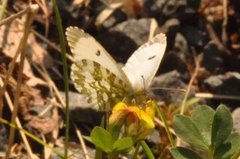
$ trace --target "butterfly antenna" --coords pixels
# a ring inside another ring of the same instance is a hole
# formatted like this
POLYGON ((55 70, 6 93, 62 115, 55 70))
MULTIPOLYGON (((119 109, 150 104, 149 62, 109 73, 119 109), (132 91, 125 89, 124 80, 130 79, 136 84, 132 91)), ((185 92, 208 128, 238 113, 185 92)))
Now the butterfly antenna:
POLYGON ((151 88, 151 90, 162 90, 173 91, 177 91, 185 93, 186 91, 186 89, 172 88, 158 87, 154 87, 156 88, 151 88))

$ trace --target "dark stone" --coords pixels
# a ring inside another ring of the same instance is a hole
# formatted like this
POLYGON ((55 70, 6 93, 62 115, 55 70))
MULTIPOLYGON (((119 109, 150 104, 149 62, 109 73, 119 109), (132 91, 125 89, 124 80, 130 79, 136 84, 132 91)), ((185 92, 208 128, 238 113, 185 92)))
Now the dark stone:
POLYGON ((203 51, 203 56, 201 64, 205 69, 213 74, 219 72, 221 72, 223 64, 223 60, 221 54, 222 53, 218 48, 215 43, 210 41, 204 48, 203 51))

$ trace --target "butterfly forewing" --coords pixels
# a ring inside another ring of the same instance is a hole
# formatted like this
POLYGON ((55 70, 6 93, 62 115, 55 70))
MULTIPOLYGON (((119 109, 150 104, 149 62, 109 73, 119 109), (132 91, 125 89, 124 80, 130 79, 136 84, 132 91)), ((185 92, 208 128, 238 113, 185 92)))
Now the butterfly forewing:
POLYGON ((127 76, 135 92, 141 91, 148 88, 150 86, 151 82, 157 71, 164 54, 166 47, 166 36, 163 34, 158 34, 153 38, 151 39, 136 50, 128 60, 124 67, 122 68, 125 73, 127 76))
POLYGON ((128 82, 128 79, 124 73, 119 67, 116 62, 102 46, 90 35, 82 30, 76 27, 68 27, 66 31, 67 40, 74 57, 74 60, 77 62, 83 60, 81 59, 86 59, 94 61, 98 63, 102 66, 106 68, 111 72, 112 72, 118 77, 124 81, 128 82))
POLYGON ((89 103, 91 103, 96 106, 98 106, 98 109, 103 110, 108 110, 112 107, 118 102, 123 100, 124 96, 131 91, 127 90, 131 87, 124 81, 123 81, 119 78, 113 73, 109 70, 98 63, 90 60, 84 59, 72 65, 71 78, 76 88, 77 89, 87 97, 89 103))

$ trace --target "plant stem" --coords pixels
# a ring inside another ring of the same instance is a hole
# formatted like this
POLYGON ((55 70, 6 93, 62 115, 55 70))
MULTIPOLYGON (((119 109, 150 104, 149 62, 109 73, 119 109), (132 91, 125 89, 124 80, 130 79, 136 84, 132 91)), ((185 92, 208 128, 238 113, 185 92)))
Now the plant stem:
POLYGON ((149 159, 155 159, 155 158, 151 150, 148 146, 144 140, 143 140, 141 141, 140 142, 140 143, 144 150, 148 158, 149 159))
POLYGON ((69 90, 69 82, 68 78, 67 61, 66 54, 65 37, 63 31, 61 18, 60 15, 57 4, 56 0, 53 0, 53 6, 55 14, 55 19, 59 35, 60 41, 60 45, 62 53, 63 68, 64 80, 64 85, 66 104, 65 115, 66 113, 65 125, 66 123, 65 134, 65 145, 64 150, 65 158, 69 157, 68 156, 68 148, 69 132, 70 118, 69 101, 69 94, 68 96, 69 90))
MULTIPOLYGON (((18 110, 20 93, 21 93, 22 76, 23 66, 24 68, 25 53, 24 49, 26 45, 31 26, 32 23, 35 15, 38 9, 39 8, 34 5, 30 7, 25 23, 25 27, 24 31, 23 36, 17 49, 16 54, 21 53, 20 56, 20 60, 18 76, 17 81, 16 92, 14 96, 14 109, 12 113, 11 119, 11 123, 15 124, 18 110)), ((8 149, 7 149, 5 158, 8 159, 10 155, 12 146, 14 141, 15 132, 15 128, 11 127, 10 130, 10 132, 8 140, 8 149)))
POLYGON ((168 138, 171 144, 171 146, 172 148, 176 146, 175 145, 173 137, 170 131, 165 117, 164 116, 160 107, 156 107, 157 113, 161 120, 164 124, 164 127, 166 131, 168 138))
POLYGON ((137 159, 138 152, 140 147, 140 143, 138 141, 135 152, 134 153, 132 158, 135 159, 137 159))
POLYGON ((62 153, 50 146, 40 139, 33 134, 29 132, 22 128, 17 127, 17 126, 12 123, 11 123, 6 120, 2 118, 0 118, 0 122, 4 124, 8 125, 13 128, 16 129, 17 129, 21 132, 22 132, 27 136, 34 140, 40 144, 50 149, 55 153, 61 157, 62 158, 64 157, 62 153))
POLYGON ((5 10, 6 9, 8 0, 2 0, 2 2, 1 6, 2 6, 0 10, 0 21, 3 19, 5 10))

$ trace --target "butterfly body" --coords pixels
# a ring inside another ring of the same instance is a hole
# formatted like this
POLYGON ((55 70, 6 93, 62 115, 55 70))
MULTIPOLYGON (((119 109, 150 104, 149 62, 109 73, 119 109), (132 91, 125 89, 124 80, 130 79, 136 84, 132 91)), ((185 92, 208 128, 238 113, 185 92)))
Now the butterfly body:
POLYGON ((159 34, 137 49, 121 69, 118 64, 98 42, 90 35, 77 27, 69 27, 66 32, 67 38, 71 51, 73 54, 75 61, 71 68, 71 78, 76 88, 88 98, 88 102, 93 104, 102 110, 106 110, 114 106, 117 102, 125 100, 131 102, 132 100, 141 101, 145 96, 144 91, 150 87, 151 82, 159 66, 166 47, 166 38, 164 34, 159 34))

